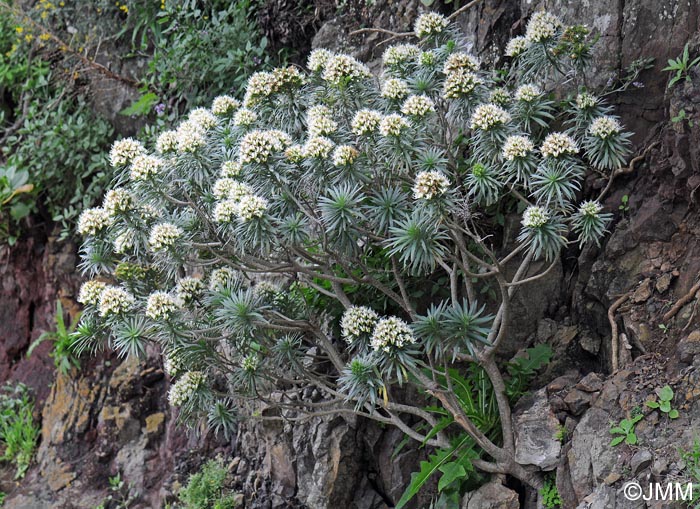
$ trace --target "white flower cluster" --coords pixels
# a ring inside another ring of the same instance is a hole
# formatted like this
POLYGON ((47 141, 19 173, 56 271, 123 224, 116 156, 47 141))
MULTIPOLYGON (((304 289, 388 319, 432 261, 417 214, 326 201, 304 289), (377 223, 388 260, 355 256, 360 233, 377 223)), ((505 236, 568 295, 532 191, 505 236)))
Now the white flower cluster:
POLYGON ((501 87, 495 89, 491 92, 489 97, 489 101, 500 106, 506 106, 510 101, 511 97, 509 91, 506 89, 501 87))
POLYGON ((401 99, 405 97, 409 94, 409 88, 407 83, 403 80, 395 78, 392 78, 385 81, 382 86, 381 91, 381 96, 388 99, 392 100, 396 100, 401 99))
POLYGON ((127 212, 133 208, 134 202, 132 195, 127 190, 120 188, 116 188, 106 192, 103 202, 103 208, 110 216, 114 216, 118 214, 127 212))
POLYGON ((100 295, 99 305, 98 309, 99 309, 100 316, 105 317, 116 315, 123 314, 131 310, 135 303, 135 300, 132 294, 121 288, 113 286, 106 286, 102 291, 100 295))
POLYGON ((413 188, 413 194, 415 199, 424 199, 429 200, 445 193, 449 187, 449 181, 446 176, 440 172, 435 170, 419 172, 415 180, 413 188))
POLYGON ((525 37, 529 43, 539 43, 550 39, 554 37, 563 25, 560 19, 550 13, 545 11, 534 13, 527 25, 525 37))
POLYGON ((371 77, 371 73, 368 67, 355 59, 347 55, 334 55, 329 59, 324 68, 322 78, 333 86, 339 86, 347 82, 359 80, 371 77))
POLYGON ((253 288, 253 292, 256 297, 265 301, 269 301, 273 299, 280 291, 280 287, 274 283, 270 281, 263 280, 256 283, 253 288))
POLYGON ((240 203, 244 196, 253 195, 253 191, 248 185, 229 179, 220 179, 230 181, 219 187, 223 187, 218 194, 217 198, 224 199, 215 206, 213 213, 214 220, 218 223, 228 223, 232 221, 234 217, 239 217, 240 211, 240 203))
POLYGON ((188 120, 180 124, 176 130, 177 144, 177 151, 181 153, 193 153, 206 144, 205 132, 199 125, 194 122, 188 120))
POLYGON ((135 235, 134 231, 129 229, 124 231, 115 237, 113 241, 113 245, 115 253, 120 254, 125 254, 134 247, 135 235))
POLYGON ((456 99, 468 95, 474 91, 475 87, 483 82, 476 74, 475 74, 465 69, 459 69, 448 74, 444 82, 443 97, 447 99, 456 99))
POLYGON ((325 49, 317 49, 312 51, 309 55, 307 62, 307 67, 310 71, 314 73, 318 73, 322 72, 325 67, 327 63, 334 55, 333 53, 325 49))
POLYGON ((250 107, 256 104, 261 99, 268 97, 272 92, 274 85, 274 78, 271 72, 256 72, 249 77, 243 102, 246 107, 250 107))
POLYGON ((575 102, 576 108, 580 110, 584 110, 589 109, 595 107, 598 102, 597 97, 587 92, 584 92, 577 95, 575 102))
POLYGON ((470 54, 463 52, 456 52, 449 55, 445 62, 443 69, 443 73, 447 75, 451 73, 462 69, 467 71, 474 72, 479 69, 479 65, 476 59, 470 54))
POLYGON ((238 204, 237 213, 238 218, 245 222, 249 221, 255 218, 262 218, 267 209, 268 205, 267 200, 255 195, 249 194, 242 197, 238 204))
POLYGON ((428 36, 440 34, 449 26, 449 20, 445 17, 435 12, 428 12, 418 17, 415 23, 414 30, 415 33, 418 38, 423 38, 428 36))
POLYGON ((236 275, 234 271, 226 267, 222 267, 212 271, 209 277, 209 290, 214 291, 221 288, 228 286, 232 282, 236 280, 236 275))
POLYGON ((436 65, 437 59, 435 52, 431 50, 423 51, 419 56, 419 62, 421 66, 428 68, 432 68, 436 65))
POLYGON ((91 235, 95 235, 102 230, 110 225, 111 221, 109 213, 104 208, 90 208, 83 211, 80 216, 78 222, 78 231, 82 236, 91 235))
POLYGON ((252 194, 252 189, 246 184, 230 178, 221 178, 216 181, 212 187, 212 193, 216 199, 220 200, 223 199, 229 199, 240 200, 241 197, 247 194, 252 194))
POLYGON ((538 206, 529 206, 525 211, 523 215, 522 223, 524 227, 528 228, 533 229, 539 228, 545 225, 549 219, 549 214, 546 209, 538 206))
POLYGON ((154 320, 168 319, 179 307, 178 303, 174 297, 168 293, 163 291, 157 291, 150 294, 147 300, 145 315, 154 320))
POLYGON ((515 93, 515 99, 519 101, 526 102, 531 102, 535 100, 542 94, 541 90, 537 87, 533 85, 529 84, 524 84, 517 89, 515 93))
POLYGON ((240 162, 234 161, 229 160, 222 163, 220 173, 221 177, 226 178, 234 178, 240 176, 242 169, 240 162))
POLYGON ((354 306, 347 309, 342 316, 340 324, 341 328, 341 336, 349 345, 364 337, 369 337, 380 317, 370 308, 363 306, 354 306))
POLYGON ((510 57, 516 57, 524 52, 528 48, 530 44, 529 40, 522 36, 518 36, 511 39, 508 43, 505 50, 505 54, 510 57))
POLYGON ((607 139, 611 136, 618 134, 622 130, 622 126, 617 119, 611 116, 602 116, 593 120, 589 128, 589 133, 593 136, 603 139, 607 139))
POLYGON ((564 133, 557 132, 548 135, 543 142, 540 148, 540 151, 543 157, 551 157, 556 158, 562 155, 572 155, 577 153, 579 149, 574 139, 564 133))
POLYGON ((308 131, 311 136, 321 136, 331 134, 338 130, 338 124, 333 119, 331 109, 324 105, 317 105, 310 107, 307 111, 307 125, 308 131))
POLYGON ((243 127, 247 127, 253 124, 257 121, 258 117, 257 113, 247 108, 240 108, 235 114, 233 118, 233 124, 237 126, 243 127))
POLYGON ((303 84, 304 78, 300 71, 296 67, 290 66, 289 67, 277 68, 270 72, 259 72, 255 73, 249 78, 243 102, 244 106, 249 107, 253 106, 262 100, 276 94, 282 90, 288 88, 296 88, 303 84))
POLYGON ((280 131, 274 130, 255 130, 246 134, 240 142, 239 151, 240 164, 255 163, 262 164, 266 163, 273 153, 281 151, 290 143, 289 136, 280 131))
POLYGON ((363 109, 357 112, 354 117, 351 124, 351 129, 355 135, 362 136, 374 133, 379 127, 382 117, 381 113, 375 110, 363 109))
POLYGON ((153 226, 149 236, 149 245, 152 251, 157 252, 166 250, 173 247, 176 243, 184 234, 183 230, 179 227, 171 223, 160 223, 153 226))
POLYGON ((505 124, 509 122, 511 118, 510 114, 502 108, 494 104, 482 104, 477 107, 472 115, 470 122, 471 128, 486 131, 505 124))
POLYGON ((388 317, 380 320, 376 325, 370 340, 371 347, 376 351, 390 352, 395 349, 402 349, 405 345, 415 343, 416 339, 407 323, 396 317, 388 317))
POLYGON ((396 45, 388 47, 383 54, 383 64, 389 67, 398 66, 410 61, 415 61, 416 58, 421 52, 420 48, 414 45, 406 44, 401 45, 396 45))
POLYGON ((78 302, 84 305, 88 305, 95 306, 99 304, 102 293, 106 287, 106 283, 100 281, 93 280, 85 282, 81 286, 77 299, 78 302))
POLYGON ((220 116, 228 115, 229 114, 240 107, 240 102, 234 98, 230 96, 226 95, 222 95, 215 98, 212 103, 211 110, 213 114, 220 116))
POLYGON ((171 406, 181 406, 189 400, 200 388, 204 384, 205 378, 204 373, 197 371, 187 371, 170 387, 168 398, 171 406))
POLYGON ((409 123, 403 116, 396 114, 392 114, 382 117, 379 127, 380 134, 385 137, 399 137, 402 133, 403 130, 409 127, 409 123))
POLYGON ((114 168, 128 165, 135 157, 146 152, 145 148, 140 142, 131 138, 125 138, 114 143, 110 151, 110 163, 114 168))
POLYGON ((177 150, 178 143, 178 139, 177 132, 172 130, 168 130, 161 133, 158 137, 156 141, 156 151, 160 154, 166 154, 177 150))
POLYGON ((596 217, 599 215, 603 208, 601 204, 597 201, 589 200, 582 203, 579 208, 579 213, 582 215, 592 217, 596 217))
POLYGON ((323 136, 314 136, 307 140, 302 149, 303 156, 306 158, 311 158, 324 159, 328 158, 334 147, 333 141, 323 136))
POLYGON ((435 112, 435 104, 430 98, 424 95, 411 95, 406 99, 401 108, 401 112, 405 115, 418 118, 423 117, 431 113, 435 112))
POLYGON ((502 154, 504 159, 508 161, 512 161, 516 159, 521 159, 525 157, 534 150, 534 146, 531 140, 525 136, 509 136, 504 143, 502 154))
POLYGON ((164 164, 163 160, 157 157, 144 154, 134 158, 130 169, 130 178, 134 181, 144 181, 157 175, 160 171, 164 164))
POLYGON ((192 110, 188 116, 188 121, 193 123, 195 127, 203 131, 206 131, 216 126, 218 122, 216 116, 212 112, 205 108, 197 108, 192 110))
POLYGON ((176 351, 172 350, 166 350, 163 355, 163 367, 166 374, 173 378, 177 376, 186 370, 186 366, 184 361, 180 355, 178 355, 176 351))
POLYGON ((139 212, 139 217, 144 221, 148 221, 162 217, 162 211, 154 206, 150 204, 145 204, 140 206, 138 210, 139 212))
POLYGON ((175 291, 177 299, 186 304, 190 303, 197 299, 204 289, 203 281, 199 278, 193 277, 186 277, 178 281, 175 291))
POLYGON ((335 167, 341 167, 351 165, 355 161, 359 154, 359 153, 354 147, 347 145, 342 145, 337 147, 334 151, 332 157, 332 161, 335 167))
POLYGON ((258 368, 260 363, 257 354, 250 354, 243 359, 241 363, 241 367, 245 372, 250 373, 254 373, 258 368))
POLYGON ((298 144, 294 144, 287 148, 284 153, 286 159, 293 163, 298 163, 302 161, 304 157, 303 146, 298 144))

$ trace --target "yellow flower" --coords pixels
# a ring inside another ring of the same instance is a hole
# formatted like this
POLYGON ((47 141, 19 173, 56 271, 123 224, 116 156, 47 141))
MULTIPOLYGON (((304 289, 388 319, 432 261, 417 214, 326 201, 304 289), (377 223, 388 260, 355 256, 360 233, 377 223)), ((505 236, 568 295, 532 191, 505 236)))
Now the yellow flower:
POLYGON ((122 5, 118 8, 122 11, 127 14, 128 14, 129 10, 127 5, 122 5))
POLYGON ((18 34, 22 34, 24 30, 25 29, 21 26, 17 26, 16 25, 15 30, 18 34))
POLYGON ((29 43, 33 40, 34 36, 31 34, 26 34, 24 38, 27 43, 29 43))
POLYGON ((39 36, 39 39, 43 41, 47 41, 50 39, 50 35, 48 33, 44 33, 39 36))

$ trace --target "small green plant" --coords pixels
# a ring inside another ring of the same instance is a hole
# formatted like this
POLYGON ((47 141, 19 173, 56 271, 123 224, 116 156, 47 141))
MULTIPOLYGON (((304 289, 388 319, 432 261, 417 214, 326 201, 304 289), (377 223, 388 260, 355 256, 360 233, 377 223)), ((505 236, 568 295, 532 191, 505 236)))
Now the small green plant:
POLYGON ((70 325, 67 328, 64 318, 63 308, 59 299, 57 301, 55 319, 56 330, 42 333, 30 346, 27 352, 27 358, 31 355, 35 348, 45 341, 50 339, 54 344, 53 349, 49 355, 53 358, 56 369, 63 375, 67 375, 73 367, 79 368, 80 364, 71 347, 73 340, 72 335, 76 328, 79 318, 79 314, 74 317, 70 325))
POLYGON ((182 509, 232 509, 236 507, 236 501, 233 494, 226 489, 226 485, 227 469, 224 467, 222 458, 217 458, 204 464, 200 471, 191 475, 188 482, 187 486, 181 489, 179 493, 179 500, 182 504, 182 509))
POLYGON ((665 324, 659 324, 659 329, 661 329, 664 334, 667 334, 669 330, 669 326, 665 324))
POLYGON ((700 439, 695 438, 691 450, 679 450, 681 458, 685 464, 682 474, 686 477, 687 481, 693 484, 692 495, 692 499, 686 502, 687 506, 696 509, 700 509, 700 439))
POLYGON ((658 388, 654 390, 659 400, 647 401, 646 406, 653 409, 657 409, 666 414, 671 419, 675 419, 679 417, 679 413, 678 410, 671 407, 671 402, 674 397, 674 392, 670 386, 667 385, 662 388, 658 388))
POLYGON ((547 509, 557 509, 561 507, 563 502, 557 488, 555 481, 550 477, 545 480, 543 487, 539 491, 542 501, 543 506, 547 509))
POLYGON ((568 437, 568 430, 565 426, 560 424, 557 429, 556 433, 555 434, 555 439, 562 443, 566 442, 566 441, 568 437))
POLYGON ((609 431, 614 437, 609 444, 612 447, 616 446, 624 441, 627 445, 633 445, 637 444, 637 437, 635 433, 635 425, 644 417, 642 414, 638 414, 626 419, 622 419, 617 426, 611 426, 609 431))
POLYGON ((621 199, 621 203, 618 208, 618 209, 624 213, 630 212, 629 211, 629 195, 623 195, 621 199))
POLYGON ((138 493, 132 493, 131 483, 127 483, 121 478, 121 474, 119 473, 108 478, 110 494, 95 509, 127 509, 138 499, 138 493))
POLYGON ((691 80, 689 73, 690 69, 700 63, 700 56, 696 57, 694 60, 690 61, 689 52, 689 46, 687 42, 682 53, 677 59, 668 59, 668 66, 663 69, 664 71, 668 71, 676 74, 673 74, 667 86, 668 90, 679 81, 684 80, 689 83, 691 80))
POLYGON ((12 226, 28 215, 31 209, 26 203, 18 198, 27 193, 31 193, 34 188, 33 184, 28 183, 29 175, 27 171, 12 166, 0 167, 0 242, 5 240, 10 245, 14 245, 17 239, 15 235, 12 226))
POLYGON ((0 392, 0 443, 4 448, 4 453, 0 457, 0 461, 8 461, 13 463, 16 468, 15 480, 23 477, 30 465, 40 431, 39 426, 35 424, 33 416, 34 404, 30 396, 28 387, 20 383, 15 385, 6 384, 0 392))
POLYGON ((671 119, 673 123, 678 123, 682 122, 687 119, 688 124, 691 128, 695 125, 694 124, 693 120, 688 117, 686 112, 685 109, 681 109, 675 117, 674 115, 671 119))

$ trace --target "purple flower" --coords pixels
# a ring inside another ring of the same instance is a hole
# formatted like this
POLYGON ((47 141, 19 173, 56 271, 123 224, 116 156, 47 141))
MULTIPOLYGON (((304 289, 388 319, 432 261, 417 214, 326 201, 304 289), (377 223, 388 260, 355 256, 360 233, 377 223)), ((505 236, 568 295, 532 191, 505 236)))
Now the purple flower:
POLYGON ((640 82, 636 81, 638 82, 633 82, 633 86, 635 86, 637 88, 644 88, 644 86, 645 86, 643 82, 640 82))
POLYGON ((166 107, 164 103, 160 103, 155 107, 155 111, 158 116, 162 116, 165 111, 166 107))
POLYGON ((255 56, 254 56, 252 60, 255 65, 259 65, 261 63, 261 59, 259 57, 255 56))

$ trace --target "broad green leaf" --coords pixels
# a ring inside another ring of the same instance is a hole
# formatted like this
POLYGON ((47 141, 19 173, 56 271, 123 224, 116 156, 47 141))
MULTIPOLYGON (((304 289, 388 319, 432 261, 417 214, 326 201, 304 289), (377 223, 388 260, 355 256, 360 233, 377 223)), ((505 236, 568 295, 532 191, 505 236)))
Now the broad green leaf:
POLYGON ((624 436, 619 436, 614 438, 613 438, 610 443, 611 448, 612 447, 616 446, 622 442, 625 438, 624 436))
POLYGON ((674 393, 670 386, 668 385, 667 385, 657 391, 657 393, 660 399, 664 401, 670 401, 673 399, 674 393))
POLYGON ((466 477, 467 473, 464 467, 460 464, 456 462, 450 462, 440 467, 439 469, 443 474, 438 483, 438 491, 440 492, 457 480, 466 477))

